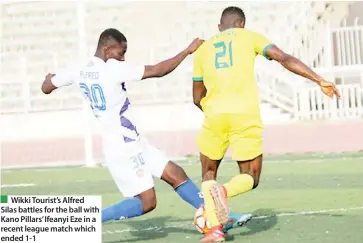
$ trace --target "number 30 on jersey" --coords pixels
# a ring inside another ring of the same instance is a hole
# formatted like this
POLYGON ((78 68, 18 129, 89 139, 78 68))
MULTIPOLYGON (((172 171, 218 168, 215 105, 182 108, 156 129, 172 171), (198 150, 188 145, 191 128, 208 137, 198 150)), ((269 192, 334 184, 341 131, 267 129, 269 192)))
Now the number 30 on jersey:
POLYGON ((99 84, 92 84, 90 87, 90 88, 85 84, 84 83, 81 83, 79 84, 80 88, 84 91, 85 97, 86 95, 89 100, 91 105, 92 110, 93 109, 95 108, 101 111, 107 110, 106 109, 106 101, 102 88, 99 84))

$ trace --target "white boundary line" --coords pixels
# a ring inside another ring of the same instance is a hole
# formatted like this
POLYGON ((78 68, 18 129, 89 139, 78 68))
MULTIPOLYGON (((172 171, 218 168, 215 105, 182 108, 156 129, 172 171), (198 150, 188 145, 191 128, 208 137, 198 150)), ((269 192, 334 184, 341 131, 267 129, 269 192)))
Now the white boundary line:
POLYGON ((33 184, 30 184, 32 183, 27 184, 26 183, 22 184, 6 184, 0 185, 0 188, 8 188, 23 187, 33 187, 37 185, 33 184))
MULTIPOLYGON (((363 210, 363 206, 359 206, 355 207, 342 208, 330 209, 324 209, 313 211, 304 211, 292 213, 281 213, 274 215, 267 215, 257 216, 252 219, 254 220, 258 220, 276 217, 289 217, 293 216, 312 215, 328 213, 337 212, 342 212, 359 210, 363 210)), ((121 230, 107 231, 105 231, 101 234, 105 235, 114 234, 119 234, 131 232, 141 232, 154 231, 161 232, 165 229, 170 228, 194 227, 192 222, 190 221, 180 221, 185 223, 173 224, 172 224, 165 226, 160 226, 150 227, 143 229, 135 229, 129 228, 121 230)))
MULTIPOLYGON (((43 172, 59 170, 65 170, 77 168, 88 168, 81 162, 76 163, 57 163, 29 166, 6 166, 1 168, 1 173, 9 173, 24 170, 39 171, 43 172)), ((315 158, 297 159, 296 160, 290 159, 280 159, 282 160, 274 159, 267 159, 263 162, 266 164, 274 164, 297 163, 320 163, 331 162, 331 160, 348 160, 359 159, 359 158, 363 159, 363 157, 358 156, 354 157, 345 156, 347 157, 334 158, 336 157, 329 158, 323 157, 319 158, 315 158)), ((181 160, 171 160, 185 167, 200 165, 199 161, 197 159, 193 159, 185 158, 184 161, 186 162, 178 163, 181 160)), ((107 165, 104 163, 98 163, 95 169, 102 168, 107 168, 107 165)), ((225 164, 235 164, 235 162, 233 161, 228 160, 221 163, 225 164)))

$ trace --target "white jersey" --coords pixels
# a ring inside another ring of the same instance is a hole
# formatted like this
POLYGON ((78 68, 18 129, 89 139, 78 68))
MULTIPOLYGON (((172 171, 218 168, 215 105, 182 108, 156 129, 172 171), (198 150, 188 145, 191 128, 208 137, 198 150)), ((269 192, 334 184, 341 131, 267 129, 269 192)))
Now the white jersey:
POLYGON ((99 121, 103 129, 103 149, 105 161, 114 180, 119 189, 125 197, 133 197, 141 193, 154 187, 153 178, 161 178, 164 170, 169 160, 165 156, 161 151, 149 144, 145 139, 141 139, 132 118, 130 111, 130 104, 125 87, 125 82, 141 80, 145 70, 145 66, 134 66, 127 63, 111 59, 106 62, 96 57, 92 57, 85 65, 77 66, 62 72, 57 73, 51 80, 54 85, 58 87, 74 84, 80 88, 89 102, 95 116, 99 121))
POLYGON ((122 136, 124 143, 128 143, 139 140, 139 134, 133 121, 129 110, 130 105, 125 86, 125 82, 141 80, 144 74, 145 66, 139 66, 131 65, 126 62, 110 59, 106 62, 94 56, 83 65, 75 66, 56 74, 51 81, 57 87, 66 86, 74 84, 80 88, 89 102, 95 116, 99 121, 105 134, 112 134, 115 136, 122 136))

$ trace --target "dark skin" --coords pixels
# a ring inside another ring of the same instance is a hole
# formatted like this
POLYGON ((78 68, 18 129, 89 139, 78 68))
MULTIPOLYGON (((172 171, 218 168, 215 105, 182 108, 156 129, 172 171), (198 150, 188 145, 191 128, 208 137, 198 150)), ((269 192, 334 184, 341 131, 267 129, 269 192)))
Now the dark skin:
MULTIPOLYGON (((171 72, 189 55, 195 52, 204 41, 196 38, 188 47, 172 58, 166 60, 154 65, 149 65, 145 66, 145 70, 142 79, 145 79, 165 76, 171 72)), ((102 46, 97 49, 95 56, 105 61, 112 58, 121 61, 125 61, 125 55, 127 51, 127 42, 118 43, 116 40, 111 39, 106 41, 102 46)), ((188 177, 182 168, 171 161, 169 161, 166 166, 160 178, 175 189, 188 180, 188 177)), ((143 213, 147 213, 156 208, 156 199, 155 188, 149 189, 136 196, 142 201, 143 213)), ((55 76, 55 74, 48 74, 45 79, 41 88, 43 93, 48 94, 58 88, 52 84, 51 78, 55 76)))
MULTIPOLYGON (((298 75, 308 79, 320 86, 322 92, 330 98, 334 98, 334 95, 338 100, 341 97, 339 91, 333 83, 327 81, 317 74, 310 68, 298 59, 284 52, 275 45, 267 50, 266 54, 271 58, 279 63, 288 70, 298 75)), ((246 173, 251 175, 255 179, 254 188, 258 187, 262 164, 263 157, 262 154, 251 160, 245 161, 237 161, 241 175, 242 174, 246 173)), ((212 160, 200 153, 200 157, 202 165, 202 175, 203 181, 212 180, 216 180, 218 167, 222 159, 218 160, 212 160)), ((237 14, 230 14, 222 17, 221 22, 218 26, 218 30, 223 31, 232 28, 244 28, 245 24, 237 14)), ((203 82, 193 82, 193 101, 196 106, 203 111, 200 101, 207 95, 207 90, 203 82)))
MULTIPOLYGON (((182 168, 171 161, 169 161, 166 166, 161 177, 161 179, 171 186, 174 189, 181 185, 188 180, 188 177, 185 172, 182 168)), ((146 191, 145 191, 140 194, 135 196, 141 199, 143 207, 143 212, 144 214, 149 212, 156 208, 157 203, 155 190, 156 189, 152 188, 146 191)))

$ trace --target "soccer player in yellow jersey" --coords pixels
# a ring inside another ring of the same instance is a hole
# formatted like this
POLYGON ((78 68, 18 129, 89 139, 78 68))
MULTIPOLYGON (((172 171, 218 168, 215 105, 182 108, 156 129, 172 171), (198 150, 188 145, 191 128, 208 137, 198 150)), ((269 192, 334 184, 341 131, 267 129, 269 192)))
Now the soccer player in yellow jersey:
POLYGON ((220 21, 219 28, 220 32, 204 42, 195 55, 193 77, 193 99, 195 104, 204 112, 205 118, 201 132, 196 139, 201 155, 203 180, 202 187, 208 219, 212 226, 212 231, 203 238, 202 242, 218 242, 226 240, 222 229, 222 225, 228 224, 228 215, 229 211, 227 199, 249 191, 258 186, 262 165, 262 125, 259 106, 258 90, 254 74, 255 57, 259 54, 270 60, 275 60, 287 69, 314 82, 321 87, 322 92, 331 98, 340 96, 339 92, 333 83, 327 82, 299 60, 285 53, 261 34, 244 29, 246 20, 244 13, 239 7, 228 7, 223 11, 220 21), (229 146, 231 146, 232 154, 232 159, 237 161, 239 168, 240 174, 234 177, 230 181, 223 185, 216 182, 217 169, 229 146))

